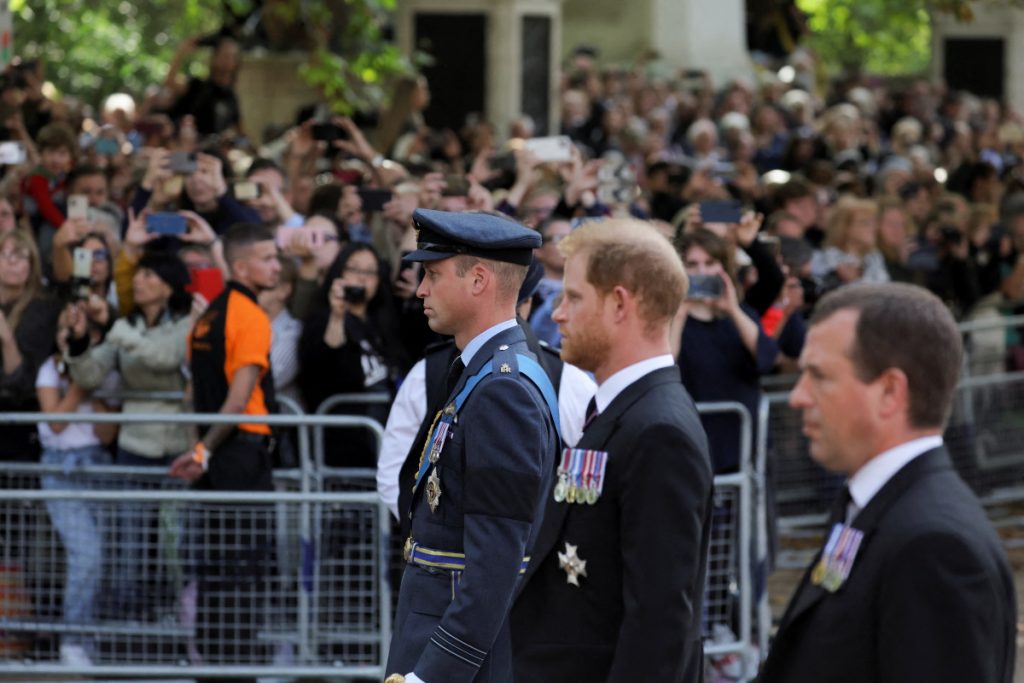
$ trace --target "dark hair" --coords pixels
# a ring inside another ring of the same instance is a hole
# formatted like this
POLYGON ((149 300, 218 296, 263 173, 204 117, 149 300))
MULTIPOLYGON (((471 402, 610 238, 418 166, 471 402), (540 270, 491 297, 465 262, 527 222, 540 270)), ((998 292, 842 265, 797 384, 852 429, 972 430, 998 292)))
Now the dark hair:
POLYGON ((108 177, 104 170, 95 165, 87 164, 81 164, 74 167, 68 174, 66 178, 66 187, 72 188, 77 180, 84 177, 99 176, 103 177, 105 182, 109 182, 108 177))
POLYGON ((798 178, 793 178, 776 188, 773 194, 774 206, 779 209, 784 209, 786 202, 815 196, 813 188, 806 182, 798 178))
POLYGON ((329 294, 333 282, 341 276, 351 257, 360 252, 370 252, 377 261, 378 275, 378 285, 374 297, 367 302, 367 324, 379 337, 379 349, 392 365, 405 369, 406 363, 405 353, 400 341, 399 326, 391 286, 390 268, 372 245, 364 242, 350 242, 342 249, 326 272, 311 318, 326 319, 329 313, 329 294))
MULTIPOLYGON (((185 265, 177 255, 163 250, 145 252, 138 262, 137 270, 147 269, 154 273, 171 288, 171 295, 167 303, 167 309, 173 318, 178 318, 189 313, 191 306, 191 296, 185 291, 185 287, 190 283, 190 275, 185 265)), ((142 314, 136 307, 129 316, 133 319, 142 314)))
POLYGON ((310 199, 308 214, 310 216, 318 215, 334 219, 337 215, 338 211, 338 206, 342 197, 343 191, 343 186, 338 183, 332 182, 316 187, 310 199))
POLYGON ((39 130, 36 140, 36 144, 40 151, 48 149, 58 149, 62 147, 66 148, 74 158, 78 150, 78 143, 77 138, 74 132, 68 125, 60 122, 48 124, 39 130))
POLYGON ((685 267, 686 254, 689 249, 695 246, 700 247, 713 259, 721 263, 724 272, 732 279, 733 283, 737 285, 735 257, 734 256, 735 250, 722 238, 707 229, 702 228, 683 234, 676 240, 676 249, 685 267))
POLYGON ((285 177, 287 176, 281 166, 271 159, 258 157, 253 160, 245 173, 245 177, 247 178, 251 177, 254 173, 264 170, 273 170, 285 177))
POLYGON ((272 228, 265 224, 259 223, 236 223, 229 228, 223 236, 223 243, 224 257, 228 267, 232 268, 234 262, 238 257, 240 251, 256 243, 275 240, 275 234, 272 228))
POLYGON ((908 420, 913 428, 941 428, 948 418, 962 362, 962 339, 953 316, 940 299, 924 288, 904 283, 855 283, 833 291, 819 301, 810 322, 811 326, 820 324, 841 310, 853 310, 859 313, 854 337, 849 348, 849 355, 859 379, 864 382, 871 382, 889 368, 899 369, 907 376, 909 397, 908 420))

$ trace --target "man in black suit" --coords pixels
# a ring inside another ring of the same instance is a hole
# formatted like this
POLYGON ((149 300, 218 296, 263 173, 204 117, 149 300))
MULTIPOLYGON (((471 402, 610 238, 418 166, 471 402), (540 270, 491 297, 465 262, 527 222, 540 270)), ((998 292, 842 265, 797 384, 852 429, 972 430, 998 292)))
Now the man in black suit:
POLYGON ((760 679, 764 683, 903 681, 1009 683, 1013 678, 1016 628, 1016 602, 1012 577, 1002 546, 973 493, 955 473, 941 437, 951 406, 962 357, 961 338, 951 314, 937 297, 916 286, 897 284, 845 286, 824 298, 817 305, 801 360, 801 376, 789 399, 792 406, 803 410, 803 432, 809 438, 811 455, 820 465, 850 477, 833 511, 826 545, 806 573, 783 618, 760 679))
POLYGON ((513 647, 516 681, 698 681, 702 665, 701 614, 708 548, 712 474, 706 440, 694 404, 683 387, 670 350, 669 328, 688 287, 684 269, 671 244, 649 224, 626 219, 582 225, 558 245, 566 255, 563 301, 552 315, 563 335, 562 359, 593 372, 599 385, 588 423, 576 448, 563 451, 555 484, 547 492, 547 505, 537 542, 533 545, 523 589, 512 612, 513 647))

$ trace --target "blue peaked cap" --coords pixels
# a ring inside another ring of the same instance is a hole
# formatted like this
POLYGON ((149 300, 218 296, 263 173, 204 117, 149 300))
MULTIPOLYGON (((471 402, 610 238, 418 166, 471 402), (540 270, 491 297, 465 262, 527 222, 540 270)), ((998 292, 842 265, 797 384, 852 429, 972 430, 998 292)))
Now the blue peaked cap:
POLYGON ((538 232, 506 218, 484 213, 470 213, 448 212, 426 209, 418 209, 413 212, 413 221, 418 233, 418 248, 403 258, 404 262, 431 261, 440 260, 461 254, 522 265, 530 265, 533 250, 542 246, 542 238, 538 232))

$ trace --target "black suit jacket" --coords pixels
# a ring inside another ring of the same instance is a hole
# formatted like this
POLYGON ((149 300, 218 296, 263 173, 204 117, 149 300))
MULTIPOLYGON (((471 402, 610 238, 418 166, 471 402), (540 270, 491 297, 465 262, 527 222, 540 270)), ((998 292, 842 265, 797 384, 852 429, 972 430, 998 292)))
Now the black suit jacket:
POLYGON ((513 647, 517 682, 562 681, 699 681, 702 664, 701 614, 708 547, 712 482, 712 473, 706 439, 693 402, 681 384, 677 366, 655 370, 624 389, 587 429, 577 447, 609 452, 604 493, 594 506, 555 502, 549 488, 545 514, 520 596, 512 611, 513 647), (567 543, 578 546, 578 556, 588 564, 578 587, 570 585, 557 559, 567 543))
POLYGON ((833 594, 811 583, 807 573, 785 613, 759 680, 764 683, 899 681, 1010 683, 1013 677, 1016 633, 1016 602, 1012 575, 1001 544, 972 492, 954 471, 944 447, 922 454, 898 472, 851 522, 865 534, 847 581, 833 594))

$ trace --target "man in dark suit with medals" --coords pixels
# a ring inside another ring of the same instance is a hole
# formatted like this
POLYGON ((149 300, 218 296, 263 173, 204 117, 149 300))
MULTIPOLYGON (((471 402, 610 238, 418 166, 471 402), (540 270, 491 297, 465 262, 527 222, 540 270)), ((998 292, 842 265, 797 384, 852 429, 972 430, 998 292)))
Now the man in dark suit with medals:
POLYGON ((425 275, 417 291, 432 330, 453 337, 460 352, 449 374, 453 384, 443 407, 436 413, 424 437, 412 488, 410 533, 405 543, 406 570, 403 576, 387 669, 390 680, 413 683, 506 682, 513 680, 508 613, 529 559, 527 551, 536 536, 544 504, 543 493, 550 489, 558 445, 558 410, 553 386, 527 345, 516 319, 516 299, 540 235, 516 223, 493 215, 417 210, 412 217, 419 231, 418 249, 405 260, 423 262, 425 275))
POLYGON ((669 328, 688 288, 683 265, 669 242, 649 224, 626 219, 583 224, 558 245, 567 256, 562 302, 552 315, 562 331, 562 359, 594 373, 599 386, 585 431, 576 447, 562 451, 555 484, 548 488, 543 523, 512 617, 516 681, 538 681, 698 681, 702 667, 702 599, 708 551, 712 474, 706 439, 694 405, 684 388, 670 350, 669 328))
POLYGON ((921 288, 902 284, 844 286, 818 302, 800 361, 801 376, 789 399, 792 406, 803 411, 803 427, 813 458, 824 467, 849 476, 826 529, 826 543, 805 575, 785 613, 759 680, 763 683, 902 681, 1009 683, 1013 679, 1016 632, 1016 603, 1012 575, 1000 542, 973 493, 955 472, 941 436, 951 408, 962 358, 961 338, 952 315, 938 298, 921 288))

